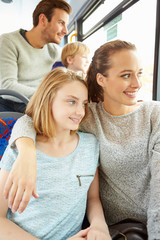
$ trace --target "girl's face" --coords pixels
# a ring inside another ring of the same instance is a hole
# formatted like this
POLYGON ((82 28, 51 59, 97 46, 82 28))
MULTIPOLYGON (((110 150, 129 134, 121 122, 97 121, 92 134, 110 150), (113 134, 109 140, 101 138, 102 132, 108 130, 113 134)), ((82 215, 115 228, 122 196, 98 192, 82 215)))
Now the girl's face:
POLYGON ((88 91, 85 85, 78 81, 73 82, 65 84, 63 87, 58 90, 52 104, 52 113, 56 129, 56 130, 60 131, 67 130, 77 130, 81 121, 85 115, 85 108, 88 102, 88 91))
POLYGON ((113 54, 111 57, 111 67, 108 72, 108 76, 106 77, 102 76, 103 80, 103 86, 101 85, 103 87, 104 91, 104 102, 105 108, 107 111, 107 107, 111 112, 119 112, 117 111, 121 109, 125 112, 124 107, 129 113, 131 108, 137 103, 137 96, 138 92, 141 87, 142 68, 140 60, 138 59, 137 52, 132 50, 122 50, 113 54))

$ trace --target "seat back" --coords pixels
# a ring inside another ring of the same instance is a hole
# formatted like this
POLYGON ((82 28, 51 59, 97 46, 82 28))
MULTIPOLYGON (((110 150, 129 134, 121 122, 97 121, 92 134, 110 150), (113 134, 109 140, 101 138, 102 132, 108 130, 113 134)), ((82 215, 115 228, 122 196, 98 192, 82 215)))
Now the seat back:
POLYGON ((7 95, 15 97, 19 99, 24 103, 27 105, 29 101, 29 99, 25 96, 24 95, 17 92, 13 90, 4 89, 0 89, 0 95, 7 95))
POLYGON ((8 144, 10 137, 12 129, 14 125, 18 118, 22 116, 23 115, 22 113, 10 112, 2 112, 4 113, 0 113, 0 161, 6 148, 8 144))
POLYGON ((63 62, 55 62, 52 67, 52 71, 54 68, 60 67, 64 67, 65 66, 61 63, 63 62))
MULTIPOLYGON (((17 112, 0 112, 0 161, 6 148, 8 144, 9 139, 11 134, 12 129, 15 123, 19 117, 23 116, 23 113, 17 112)), ((6 95, 13 96, 19 99, 24 103, 27 105, 29 101, 29 99, 23 95, 15 91, 11 90, 4 89, 0 89, 0 95, 6 95)))

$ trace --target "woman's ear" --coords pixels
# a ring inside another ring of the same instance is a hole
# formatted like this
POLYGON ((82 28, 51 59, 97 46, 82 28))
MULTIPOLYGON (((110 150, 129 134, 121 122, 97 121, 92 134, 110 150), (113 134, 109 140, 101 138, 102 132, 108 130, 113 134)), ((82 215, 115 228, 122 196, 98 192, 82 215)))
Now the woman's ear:
POLYGON ((97 82, 102 88, 104 85, 105 77, 100 73, 97 73, 96 79, 97 77, 97 82))

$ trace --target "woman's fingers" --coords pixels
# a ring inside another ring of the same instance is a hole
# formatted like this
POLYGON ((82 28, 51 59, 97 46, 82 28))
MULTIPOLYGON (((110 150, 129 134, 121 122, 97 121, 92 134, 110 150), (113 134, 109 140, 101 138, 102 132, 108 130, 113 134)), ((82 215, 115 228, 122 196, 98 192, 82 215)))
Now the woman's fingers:
POLYGON ((6 198, 8 198, 8 207, 11 208, 12 212, 16 212, 18 210, 19 213, 21 213, 24 211, 28 204, 32 195, 33 195, 33 197, 37 198, 39 197, 37 193, 36 192, 36 185, 33 190, 32 187, 33 189, 32 185, 34 184, 28 181, 27 183, 23 182, 19 182, 18 184, 16 180, 13 184, 13 182, 9 180, 5 189, 6 189, 6 192, 4 192, 5 199, 6 198), (9 191, 9 193, 8 193, 7 191, 9 191), (5 193, 7 192, 7 194, 5 193))
POLYGON ((13 205, 14 199, 16 195, 17 189, 17 185, 13 184, 12 185, 8 195, 8 207, 11 208, 12 211, 15 212, 13 209, 13 205))
POLYGON ((9 198, 8 199, 8 206, 11 207, 13 212, 19 210, 19 212, 23 212, 25 208, 26 208, 31 197, 33 194, 33 197, 37 198, 39 197, 36 191, 37 170, 36 163, 36 157, 34 154, 30 154, 30 152, 24 153, 26 154, 18 154, 18 156, 15 162, 14 163, 12 168, 9 174, 8 178, 4 187, 4 192, 3 194, 5 199, 9 198))
POLYGON ((12 181, 12 177, 13 176, 9 175, 6 182, 4 189, 3 195, 5 199, 8 199, 9 192, 11 188, 13 183, 12 181))
POLYGON ((28 189, 25 189, 25 191, 23 191, 23 195, 19 203, 18 194, 17 195, 17 199, 15 199, 15 204, 18 204, 18 212, 21 213, 24 211, 28 204, 32 195, 32 190, 28 189))

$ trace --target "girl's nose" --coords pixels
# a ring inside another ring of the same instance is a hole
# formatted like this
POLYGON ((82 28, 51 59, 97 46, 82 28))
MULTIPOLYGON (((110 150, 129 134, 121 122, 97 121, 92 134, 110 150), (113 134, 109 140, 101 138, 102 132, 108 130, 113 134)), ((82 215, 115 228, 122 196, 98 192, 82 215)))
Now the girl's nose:
POLYGON ((85 112, 85 109, 83 105, 79 104, 78 104, 76 108, 76 114, 79 115, 84 116, 85 112))

